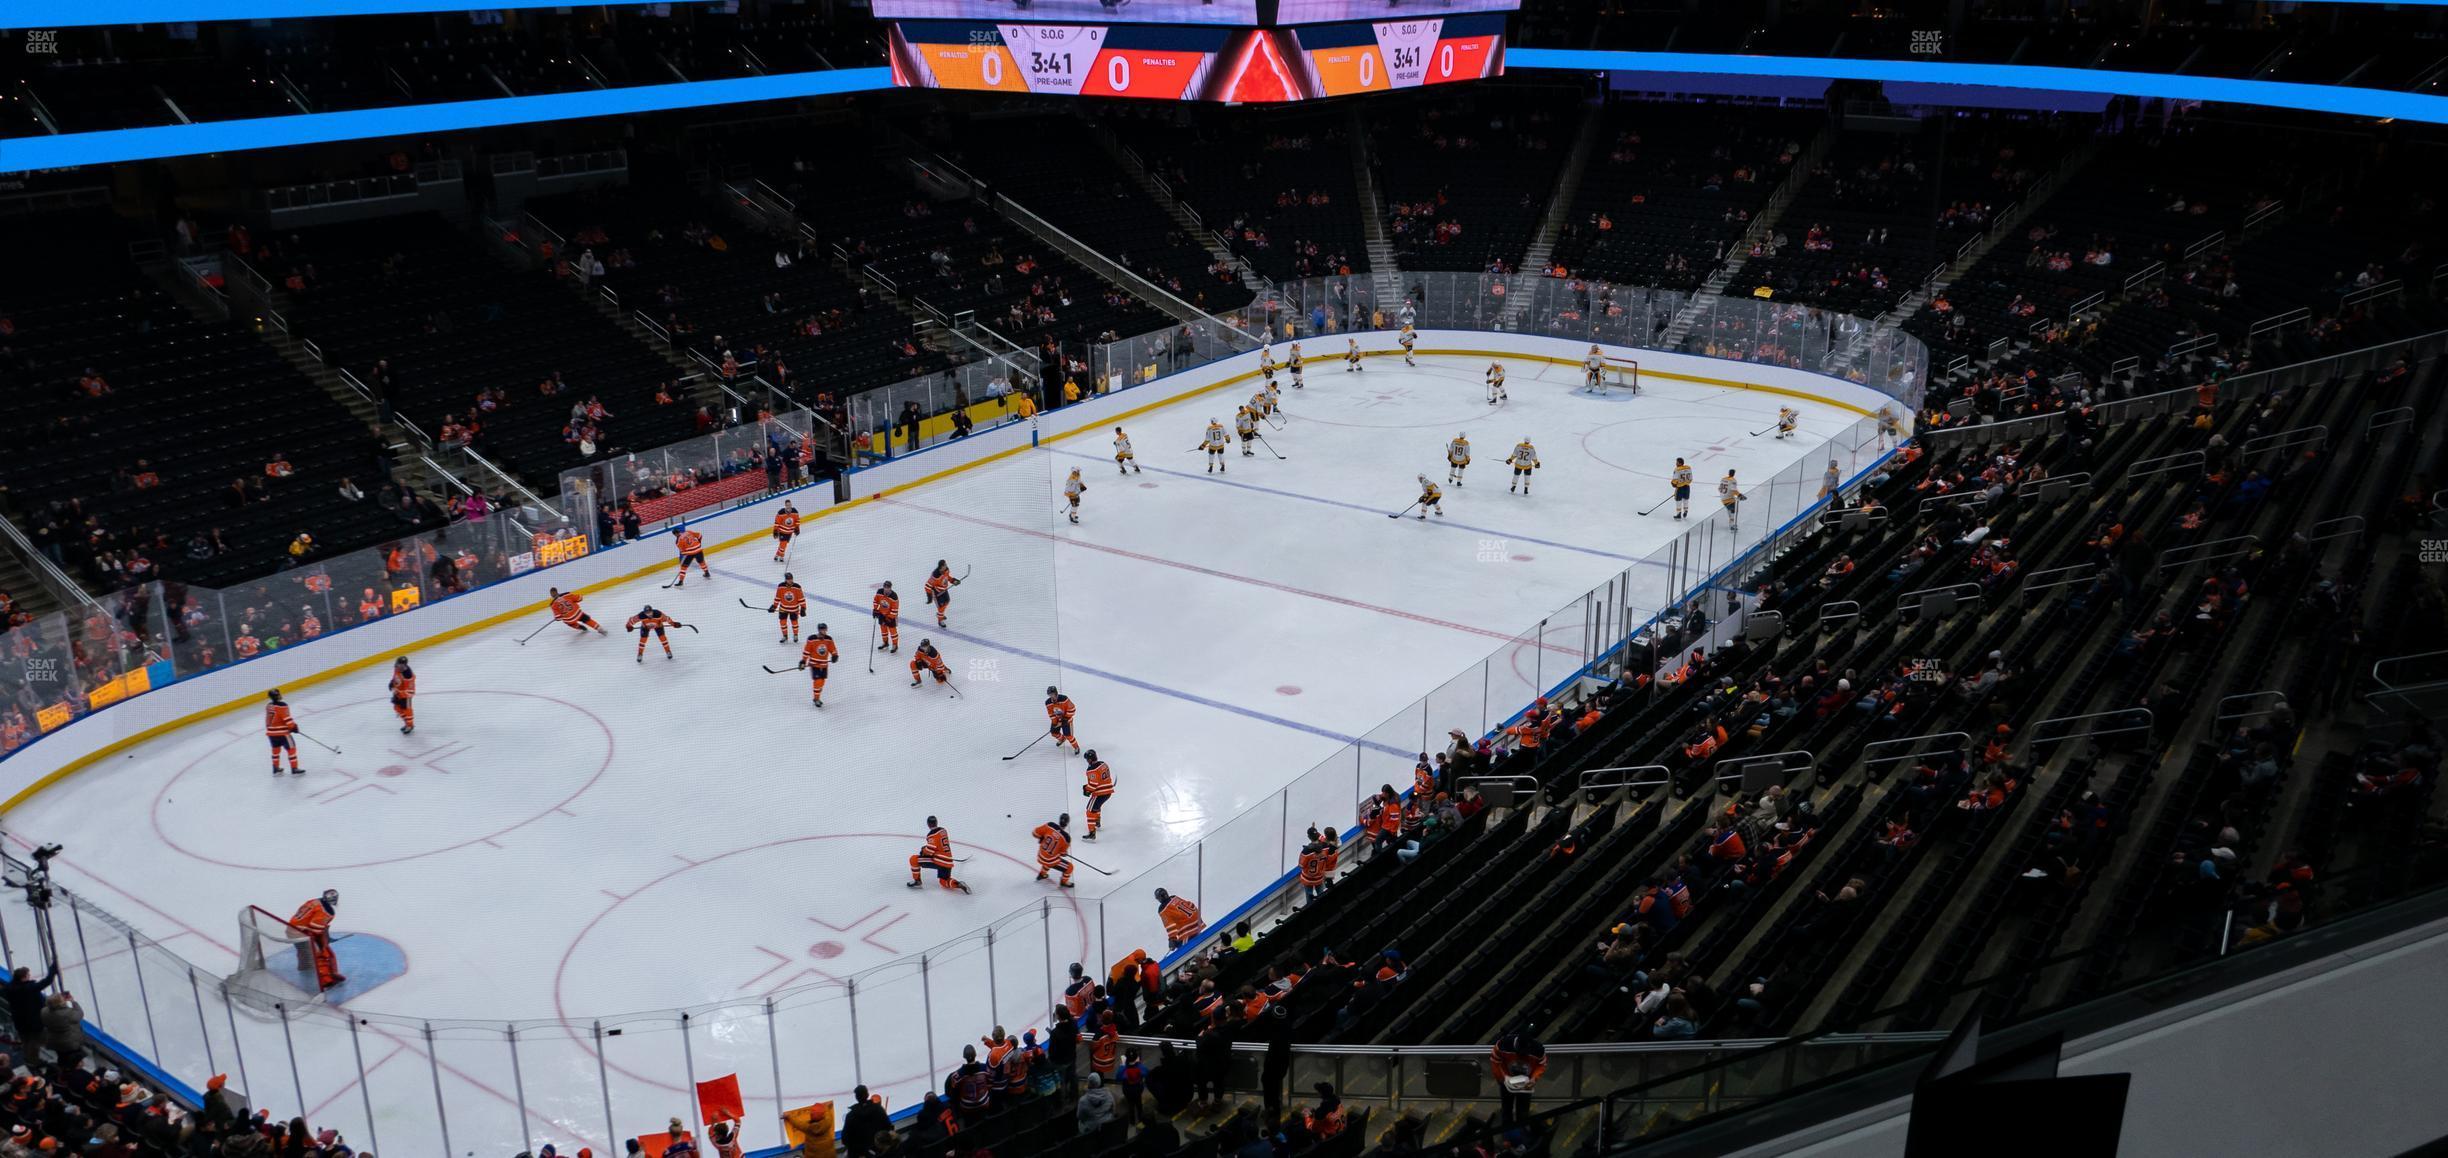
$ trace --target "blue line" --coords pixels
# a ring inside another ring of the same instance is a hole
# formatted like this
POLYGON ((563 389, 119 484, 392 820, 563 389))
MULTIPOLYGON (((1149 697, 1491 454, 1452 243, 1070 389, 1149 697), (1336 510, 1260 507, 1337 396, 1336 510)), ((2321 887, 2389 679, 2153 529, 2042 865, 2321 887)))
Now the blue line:
POLYGON ((420 135, 513 124, 642 113, 892 88, 889 68, 878 66, 438 103, 389 108, 350 110, 29 137, 0 138, 0 173, 395 136, 420 135))
POLYGON ((2358 116, 2448 124, 2448 97, 2372 88, 2083 68, 1911 60, 1876 60, 1664 52, 1512 48, 1506 56, 1507 69, 1558 69, 1584 71, 1669 72, 1912 82, 2019 88, 2268 106, 2358 116))
MULTIPOLYGON (((1127 676, 1055 658, 1022 648, 945 628, 935 628, 930 632, 1052 666, 1270 724, 1347 744, 1355 744, 1409 760, 1417 754, 1373 741, 1344 735, 1326 729, 1127 676)), ((808 602, 830 606, 855 615, 871 615, 873 609, 832 598, 811 595, 808 602)), ((764 588, 762 581, 726 572, 719 577, 764 588)))
MULTIPOLYGON (((1159 467, 1156 473, 1196 481, 1200 481, 1382 516, 1388 513, 1368 506, 1293 491, 1240 482, 1213 475, 1194 475, 1159 467)), ((1656 561, 1561 542, 1537 538, 1446 520, 1433 525, 1463 530, 1486 536, 1514 540, 1638 564, 1664 566, 1656 561)), ((1110 459, 1073 451, 1053 450, 1052 454, 1106 463, 1110 459)))

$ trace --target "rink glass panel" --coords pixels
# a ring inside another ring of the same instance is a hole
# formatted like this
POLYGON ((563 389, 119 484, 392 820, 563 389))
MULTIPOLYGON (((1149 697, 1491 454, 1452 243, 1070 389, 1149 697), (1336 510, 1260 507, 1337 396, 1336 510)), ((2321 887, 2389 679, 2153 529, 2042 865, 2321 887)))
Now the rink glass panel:
MULTIPOLYGON (((748 1145, 778 1142, 777 1110, 843 1094, 860 1080, 907 1106, 988 1026, 937 1022, 938 995, 990 993, 990 1015, 1013 1032, 1042 1024, 1064 956, 1048 901, 1034 900, 982 930, 864 974, 704 1009, 566 1021, 500 1023, 435 1022, 317 1008, 269 1019, 223 997, 219 962, 196 966, 89 905, 59 905, 62 959, 90 1021, 195 1089, 219 1072, 265 1107, 302 1106, 370 1145, 510 1149, 551 1141, 608 1146, 678 1116, 697 1128, 688 1082, 736 1072, 749 1105, 748 1145)), ((1584 596, 1546 612, 1517 636, 1192 845, 1121 884, 1086 879, 1098 978, 1128 948, 1163 949, 1153 889, 1189 894, 1217 932, 1240 904, 1293 870, 1310 826, 1353 829, 1360 800, 1385 783, 1407 792, 1417 754, 1499 730, 1532 699, 1588 670, 1604 676, 1651 657, 1643 637, 1698 589, 1732 585, 1817 509, 1822 458, 1808 458, 1771 479, 1743 481, 1750 496, 1739 531, 1697 486, 1694 521, 1676 540, 1584 596)), ((557 510, 515 509, 303 565, 224 590, 150 582, 79 614, 44 616, 9 634, 0 690, 36 734, 158 683, 235 662, 245 639, 263 651, 448 598, 538 565, 538 537, 596 536, 595 508, 686 473, 714 480, 751 469, 747 455, 817 429, 811 415, 798 412, 570 471, 557 510)), ((1085 390, 1120 390, 1257 348, 1260 334, 1309 341, 1311 358, 1340 356, 1338 335, 1396 321, 1408 300, 1417 327, 1530 333, 1648 348, 1680 327, 1679 350, 1835 372, 1915 404, 1927 356, 1907 335, 1868 336, 1860 321, 1788 305, 1538 277, 1425 272, 1398 277, 1399 296, 1383 301, 1369 276, 1289 282, 1245 309, 1116 342, 1097 350, 1085 390)), ((1026 381, 1005 363, 985 361, 853 398, 854 429, 885 428, 911 400, 928 416, 990 397, 997 382, 1026 381)), ((1022 600, 1052 606, 1058 572, 1048 547, 1011 549, 990 562, 1000 585, 1028 588, 1022 600)), ((1034 486, 987 478, 967 498, 1008 497, 1012 510, 985 514, 1021 525, 1051 525, 1034 486)), ((1866 419, 1826 445, 1849 481, 1884 452, 1866 419)), ((1051 666, 1007 660, 995 677, 1059 683, 1060 642, 1043 616, 1045 638, 1028 642, 1051 666)), ((31 960, 32 914, 20 901, 0 909, 15 961, 31 960)), ((689 513, 704 514, 766 499, 762 486, 689 513)), ((1048 492, 1058 483, 1049 460, 1001 469, 1043 471, 1048 492)), ((803 513, 823 508, 822 492, 804 492, 803 513)), ((1365 855, 1352 839, 1345 865, 1365 855)))

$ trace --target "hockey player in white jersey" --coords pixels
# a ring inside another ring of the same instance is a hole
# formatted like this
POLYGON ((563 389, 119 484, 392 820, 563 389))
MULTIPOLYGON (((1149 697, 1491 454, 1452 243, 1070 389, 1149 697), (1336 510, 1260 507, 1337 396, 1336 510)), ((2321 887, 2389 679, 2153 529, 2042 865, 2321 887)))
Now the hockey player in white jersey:
POLYGON ((1531 475, 1540 465, 1536 450, 1526 434, 1507 457, 1512 469, 1513 486, 1509 488, 1509 493, 1516 489, 1525 496, 1530 493, 1531 475))

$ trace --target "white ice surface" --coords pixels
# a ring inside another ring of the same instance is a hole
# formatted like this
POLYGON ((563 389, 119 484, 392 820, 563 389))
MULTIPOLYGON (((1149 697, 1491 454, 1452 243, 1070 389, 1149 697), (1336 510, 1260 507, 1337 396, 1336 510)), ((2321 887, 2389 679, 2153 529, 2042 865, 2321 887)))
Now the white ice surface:
MULTIPOLYGON (((87 929, 94 966, 69 982, 105 1006, 97 1020, 189 1081, 236 1068, 212 981, 232 966, 233 914, 250 902, 283 913, 325 886, 344 891, 339 926, 395 942, 407 958, 402 975, 348 1001, 367 1021, 294 1020, 295 1083, 278 1024, 236 1018, 255 1099, 286 1116, 302 1091, 315 1119, 366 1143, 365 1101, 384 1153, 438 1152, 437 1073, 455 1152, 504 1155, 539 1141, 607 1146, 605 1084, 623 1136, 687 1115, 686 1077, 740 1073, 755 1145, 772 1145, 776 1055, 788 1104, 842 1096, 856 1078, 906 1105, 985 1028, 1042 1024, 1052 968, 1160 947, 1149 883, 1193 894, 1218 918, 1281 870, 1288 829, 1348 821, 1359 789, 1399 778, 1420 732, 1495 723, 1581 662, 1582 631, 1551 624, 1544 649, 1515 640, 1548 613, 1628 570, 1682 529, 1656 501, 1676 454, 1692 459, 1701 514, 1725 468, 1764 481, 1859 416, 1827 404, 1656 378, 1640 398, 1586 396, 1572 367, 1515 361, 1507 405, 1484 404, 1480 360, 1374 358, 1360 375, 1319 363, 1261 453, 1210 476, 1191 449, 1210 416, 1230 425, 1233 397, 1195 397, 1129 423, 1144 473, 1117 479, 1104 437, 1071 439, 811 522, 790 563, 845 650, 820 711, 780 645, 761 609, 781 569, 758 544, 715 555, 716 578, 665 591, 647 579, 587 599, 612 638, 510 625, 417 652, 419 730, 398 736, 378 668, 292 697, 303 725, 345 755, 306 748, 307 776, 272 778, 253 713, 221 716, 66 779, 10 816, 12 833, 68 844, 59 879, 192 961, 205 994, 201 1028, 180 970, 148 958, 143 993, 109 930, 87 929), (1040 731, 1047 683, 1078 701, 1080 738, 1113 763, 1120 786, 1099 839, 1075 849, 1099 867, 1068 893, 1032 881, 1030 826, 1078 805, 1079 763, 1044 744, 1003 761, 1040 731), (974 896, 906 889, 906 863, 931 812, 953 833, 974 896), (1438 519, 1390 519, 1424 473, 1444 486, 1443 446, 1467 431, 1477 460, 1438 519), (905 597, 903 654, 865 663, 871 585, 889 577, 905 597), (697 627, 638 664, 619 623, 649 601, 697 627), (917 597, 935 558, 974 569, 940 631, 917 597), (907 657, 922 635, 937 639, 964 695, 908 687, 907 657), (1544 460, 1531 497, 1508 494, 1504 456, 1527 434, 1544 460), (1058 514, 1060 480, 1074 466, 1090 486, 1078 527, 1058 514), (1787 401, 1803 410, 1800 439, 1755 435, 1787 401), (706 1004, 682 1051, 677 1018, 614 1016, 706 1004), (907 961, 859 980, 855 1061, 848 994, 824 982, 907 961), (600 1058, 590 1041, 596 1018, 624 1027, 600 1058), (1255 806, 1259 809, 1200 851, 1199 838, 1255 806), (420 1019, 449 1019, 428 1048, 420 1019), (504 1025, 520 1020, 516 1073, 504 1025)), ((1753 495, 1747 532, 1810 497, 1753 495)), ((26 914, 14 904, 4 914, 23 960, 26 914)))

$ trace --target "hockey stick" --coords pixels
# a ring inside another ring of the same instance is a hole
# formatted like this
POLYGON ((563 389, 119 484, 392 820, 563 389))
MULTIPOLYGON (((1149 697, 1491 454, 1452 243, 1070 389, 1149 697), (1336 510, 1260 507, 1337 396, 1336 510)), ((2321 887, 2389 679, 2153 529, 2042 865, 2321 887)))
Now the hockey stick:
POLYGON ((1776 429, 1775 424, 1768 428, 1764 428, 1760 431, 1749 432, 1749 436, 1754 437, 1772 430, 1776 429))
POLYGON ((1006 761, 1015 760, 1051 734, 1049 730, 1040 734, 1022 749, 1010 755, 1001 758, 1006 761))
POLYGON ((949 689, 951 698, 956 699, 960 699, 964 698, 961 693, 956 684, 947 683, 945 686, 949 689))
POLYGON ((1639 511, 1638 514, 1645 517, 1661 507, 1673 498, 1672 492, 1665 498, 1660 499, 1658 503, 1654 504, 1649 508, 1639 511))
POLYGON ((776 669, 769 666, 760 665, 767 674, 792 674, 802 669, 796 667, 787 669, 776 669))
POLYGON ((540 626, 527 636, 516 641, 517 644, 522 646, 555 623, 560 621, 556 619, 551 619, 545 624, 540 626))
POLYGON ((1413 503, 1408 505, 1400 511, 1386 515, 1390 518, 1399 518, 1408 513, 1414 508, 1420 506, 1419 502, 1415 500, 1413 503))
POLYGON ((963 571, 959 577, 954 580, 954 584, 958 585, 966 582, 973 569, 973 565, 965 565, 963 571))
POLYGON ((871 675, 876 671, 873 662, 873 657, 877 647, 877 623, 871 616, 871 624, 870 645, 867 651, 867 669, 871 675))
POLYGON ((323 742, 301 731, 294 731, 293 734, 306 739, 320 747, 336 755, 341 754, 341 750, 323 742))
POLYGON ((692 633, 697 633, 701 634, 701 632, 695 625, 683 623, 674 623, 670 625, 675 628, 681 627, 685 627, 692 631, 692 633))
POLYGON ((1269 450, 1276 457, 1280 460, 1286 460, 1288 456, 1283 455, 1272 447, 1271 443, 1267 442, 1263 435, 1258 435, 1257 440, 1269 450))
POLYGON ((755 611, 771 613, 774 608, 756 608, 752 605, 747 603, 743 598, 736 601, 743 607, 755 611))
POLYGON ((1113 872, 1100 868, 1066 852, 1065 858, 1082 867, 1104 876, 1113 876, 1113 872))

